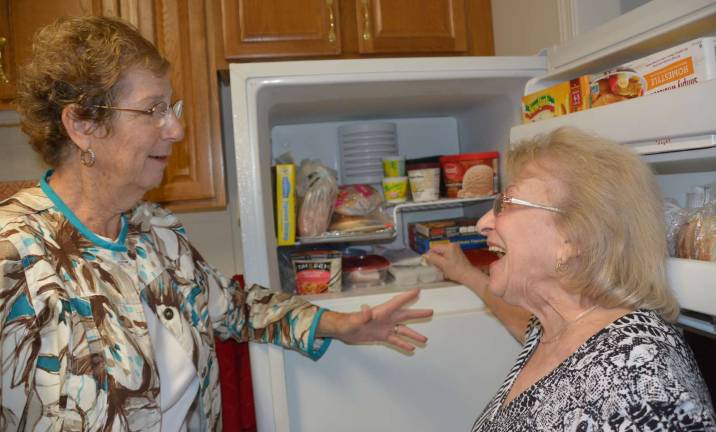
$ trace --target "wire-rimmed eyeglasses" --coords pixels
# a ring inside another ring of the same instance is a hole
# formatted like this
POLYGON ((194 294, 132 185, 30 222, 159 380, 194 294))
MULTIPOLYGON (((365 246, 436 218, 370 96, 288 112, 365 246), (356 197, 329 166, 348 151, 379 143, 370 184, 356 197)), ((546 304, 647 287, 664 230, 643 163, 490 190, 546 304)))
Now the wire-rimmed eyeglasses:
POLYGON ((534 203, 516 198, 504 195, 503 193, 499 193, 495 198, 493 204, 493 212, 496 217, 504 210, 504 205, 507 204, 519 205, 521 206, 540 209, 558 213, 565 213, 562 209, 555 207, 548 206, 534 203))
POLYGON ((166 123, 168 117, 173 113, 177 120, 181 118, 183 110, 183 100, 179 100, 171 105, 166 102, 161 101, 146 109, 127 108, 101 105, 96 105, 93 107, 118 111, 133 112, 150 116, 155 120, 157 127, 163 127, 166 123))

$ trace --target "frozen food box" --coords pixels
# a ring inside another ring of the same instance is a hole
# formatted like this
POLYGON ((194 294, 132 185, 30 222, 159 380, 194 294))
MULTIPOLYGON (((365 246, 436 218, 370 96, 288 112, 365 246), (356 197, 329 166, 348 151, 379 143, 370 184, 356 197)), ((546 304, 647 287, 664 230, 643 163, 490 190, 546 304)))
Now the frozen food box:
POLYGON ((579 111, 585 110, 589 108, 590 93, 589 82, 589 76, 585 75, 568 81, 562 82, 537 92, 532 93, 522 97, 522 117, 523 123, 529 123, 560 116, 579 111))
POLYGON ((277 244, 280 246, 291 245, 295 244, 296 233, 295 188, 295 165, 291 164, 278 164, 276 167, 276 210, 277 232, 277 244))
POLYGON ((716 76, 716 36, 696 39, 600 73, 590 76, 590 103, 593 108, 650 94, 669 91, 712 79, 716 76))

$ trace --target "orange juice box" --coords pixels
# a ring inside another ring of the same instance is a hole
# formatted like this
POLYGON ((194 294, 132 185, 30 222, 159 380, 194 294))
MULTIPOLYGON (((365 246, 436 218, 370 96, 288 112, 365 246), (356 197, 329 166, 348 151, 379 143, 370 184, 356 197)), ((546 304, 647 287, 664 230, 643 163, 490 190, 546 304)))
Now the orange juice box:
POLYGON ((296 169, 295 164, 276 164, 276 211, 277 233, 277 244, 280 246, 295 244, 296 234, 295 173, 296 169))
POLYGON ((574 112, 589 109, 589 77, 585 75, 574 79, 557 84, 542 90, 522 97, 522 119, 523 123, 529 123, 560 116, 574 112))
POLYGON ((592 108, 626 100, 650 94, 670 91, 716 78, 716 37, 707 37, 693 40, 622 65, 618 67, 590 76, 590 100, 592 108))

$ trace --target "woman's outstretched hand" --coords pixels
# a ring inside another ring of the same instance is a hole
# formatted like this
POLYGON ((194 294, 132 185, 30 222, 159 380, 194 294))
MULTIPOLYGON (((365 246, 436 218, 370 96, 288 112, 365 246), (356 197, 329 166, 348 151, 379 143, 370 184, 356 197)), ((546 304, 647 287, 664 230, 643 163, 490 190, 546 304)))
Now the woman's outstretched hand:
POLYGON ((395 296, 386 302, 374 307, 363 305, 360 311, 349 313, 343 313, 327 311, 322 315, 317 331, 317 337, 334 337, 348 344, 356 344, 378 342, 384 342, 394 347, 412 352, 417 344, 423 344, 428 340, 425 336, 405 325, 406 321, 431 317, 433 313, 432 309, 408 309, 403 307, 417 298, 419 294, 419 289, 414 289, 395 296))

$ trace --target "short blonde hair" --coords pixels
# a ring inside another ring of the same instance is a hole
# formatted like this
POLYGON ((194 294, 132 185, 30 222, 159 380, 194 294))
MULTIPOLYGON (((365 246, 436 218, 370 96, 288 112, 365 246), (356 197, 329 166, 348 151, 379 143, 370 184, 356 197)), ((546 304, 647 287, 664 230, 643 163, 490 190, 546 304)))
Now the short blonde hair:
POLYGON ((570 260, 566 269, 560 274, 565 285, 571 292, 577 292, 605 307, 624 307, 656 310, 665 320, 674 321, 679 313, 678 303, 668 288, 665 273, 665 259, 667 255, 666 236, 660 189, 650 168, 635 154, 627 148, 615 142, 591 135, 572 127, 564 127, 519 143, 507 153, 506 170, 508 178, 518 179, 528 175, 525 168, 538 168, 564 187, 565 193, 555 205, 563 209, 565 214, 558 216, 558 228, 579 250, 578 256, 570 260))
POLYGON ((56 167, 62 163, 70 142, 61 117, 63 108, 71 103, 75 105, 74 113, 80 120, 90 120, 110 133, 114 111, 96 107, 112 105, 119 92, 120 82, 125 71, 132 67, 139 66, 159 75, 166 73, 170 64, 150 42, 128 23, 112 17, 85 16, 62 18, 40 30, 34 37, 32 62, 22 68, 18 83, 17 107, 20 113, 22 130, 30 137, 30 143, 48 165, 56 167))

